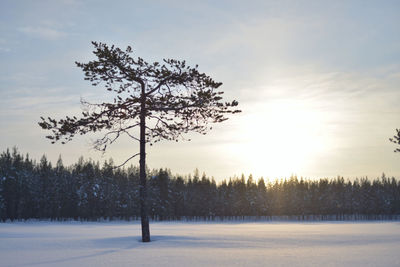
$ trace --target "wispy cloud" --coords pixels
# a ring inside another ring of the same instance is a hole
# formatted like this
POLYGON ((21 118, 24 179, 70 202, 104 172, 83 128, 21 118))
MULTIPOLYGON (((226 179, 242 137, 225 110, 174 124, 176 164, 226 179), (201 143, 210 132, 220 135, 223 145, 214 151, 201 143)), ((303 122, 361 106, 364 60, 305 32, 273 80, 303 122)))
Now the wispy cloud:
POLYGON ((64 32, 50 27, 38 26, 28 26, 24 27, 18 28, 19 31, 30 36, 31 36, 48 40, 58 40, 63 38, 67 36, 67 33, 64 32))
MULTIPOLYGON (((170 167, 178 172, 188 172, 197 167, 221 178, 239 172, 267 175, 276 165, 287 172, 296 167, 297 162, 304 162, 304 166, 296 172, 307 176, 344 175, 374 175, 384 170, 400 176, 398 160, 388 139, 399 126, 400 103, 399 26, 399 5, 388 1, 384 3, 326 3, 303 1, 295 4, 284 1, 254 0, 251 5, 240 2, 201 2, 183 6, 183 1, 142 1, 126 1, 124 9, 104 3, 92 4, 83 0, 61 0, 39 2, 35 1, 10 1, 10 7, 4 10, 16 10, 2 19, 0 43, 1 70, 0 81, 0 148, 16 144, 29 151, 54 151, 54 157, 58 158, 57 146, 50 146, 36 123, 41 115, 60 117, 80 112, 79 97, 95 102, 107 101, 110 97, 104 89, 92 87, 82 80, 82 73, 72 64, 75 60, 86 62, 92 59, 90 39, 109 42, 123 48, 128 44, 133 45, 140 56, 150 61, 168 57, 187 60, 190 65, 197 63, 203 71, 224 84, 222 88, 227 100, 237 99, 243 112, 221 125, 216 125, 208 136, 193 135, 192 142, 178 144, 166 142, 150 148, 149 161, 153 167, 170 167), (286 158, 292 159, 294 166, 288 166, 286 158), (133 16, 137 20, 126 20, 133 16)), ((123 140, 109 155, 120 161, 129 156, 136 147, 123 140)), ((87 154, 85 143, 78 141, 75 146, 62 147, 63 154, 68 153, 73 161, 83 153, 87 154)))
POLYGON ((12 50, 10 48, 6 47, 4 47, 0 46, 0 52, 9 52, 12 50))
POLYGON ((2 38, 0 38, 0 52, 10 52, 11 50, 8 46, 6 40, 2 38))

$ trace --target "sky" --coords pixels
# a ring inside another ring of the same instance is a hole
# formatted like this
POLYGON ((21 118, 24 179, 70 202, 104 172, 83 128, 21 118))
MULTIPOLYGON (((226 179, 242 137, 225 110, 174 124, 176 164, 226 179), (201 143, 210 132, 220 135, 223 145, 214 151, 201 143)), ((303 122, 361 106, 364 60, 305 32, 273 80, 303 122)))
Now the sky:
MULTIPOLYGON (((242 113, 230 116, 229 120, 215 126, 207 135, 193 134, 187 136, 192 140, 178 143, 164 141, 147 149, 147 163, 150 168, 170 168, 172 173, 185 174, 192 173, 196 169, 219 180, 244 174, 267 179, 284 178, 293 175, 310 178, 334 177, 341 176, 352 179, 359 177, 377 178, 383 174, 400 178, 400 153, 394 153, 395 145, 388 140, 400 125, 400 1, 394 1, 204 1, 92 1, 88 0, 30 1, 1 0, 0 6, 0 152, 15 146, 23 153, 39 160, 44 153, 54 163, 61 154, 65 165, 76 163, 80 156, 102 162, 112 157, 117 165, 139 151, 138 143, 123 139, 103 154, 92 149, 93 136, 87 135, 75 139, 66 145, 52 144, 44 137, 48 134, 37 125, 40 116, 60 118, 80 112, 80 98, 93 102, 110 99, 110 93, 99 87, 92 87, 74 62, 86 62, 94 58, 90 41, 100 41, 121 47, 132 46, 135 56, 139 56, 150 62, 170 58, 186 60, 189 65, 199 65, 199 69, 224 84, 221 88, 227 101, 237 100, 242 113)), ((130 162, 137 166, 138 158, 130 162)))

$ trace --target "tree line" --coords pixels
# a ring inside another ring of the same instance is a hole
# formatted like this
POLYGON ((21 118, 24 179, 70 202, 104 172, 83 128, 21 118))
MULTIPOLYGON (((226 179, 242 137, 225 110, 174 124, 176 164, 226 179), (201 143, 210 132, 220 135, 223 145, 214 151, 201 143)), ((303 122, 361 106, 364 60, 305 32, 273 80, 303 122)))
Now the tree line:
MULTIPOLYGON (((148 214, 152 220, 212 220, 258 218, 270 219, 277 218, 284 218, 300 220, 309 220, 386 219, 400 219, 400 181, 385 176, 372 180, 366 178, 346 180, 342 177, 314 180, 292 177, 266 183, 262 177, 256 181, 252 176, 233 177, 218 183, 212 178, 202 175, 197 171, 192 175, 185 176, 173 175, 166 168, 157 170, 148 170, 148 214)), ((91 160, 85 160, 81 157, 76 163, 70 166, 64 166, 60 157, 55 166, 44 156, 37 162, 13 149, 7 150, 0 155, 0 220, 50 219, 55 220, 73 219, 88 220, 111 219, 140 219, 140 199, 139 192, 140 176, 138 167, 115 168, 112 160, 105 161, 102 165, 91 160)))

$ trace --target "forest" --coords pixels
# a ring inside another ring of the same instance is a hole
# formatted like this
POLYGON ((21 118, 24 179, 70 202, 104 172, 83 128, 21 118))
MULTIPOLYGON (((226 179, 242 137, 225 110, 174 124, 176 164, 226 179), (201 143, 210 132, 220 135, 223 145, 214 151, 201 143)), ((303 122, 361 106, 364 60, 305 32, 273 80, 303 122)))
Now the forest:
MULTIPOLYGON (((263 178, 255 179, 251 176, 234 177, 218 182, 204 174, 200 175, 197 170, 191 175, 182 176, 174 175, 168 169, 148 170, 148 203, 149 215, 152 220, 242 220, 253 219, 272 220, 276 219, 287 220, 400 220, 400 182, 394 177, 383 176, 372 180, 367 178, 347 179, 340 177, 333 179, 322 178, 316 180, 293 177, 266 182, 263 178)), ((38 163, 27 155, 23 155, 15 148, 1 153, 0 158, 0 217, 1 221, 36 219, 63 220, 134 220, 140 218, 139 193, 139 167, 131 166, 123 168, 115 168, 112 159, 101 164, 92 160, 85 160, 82 156, 74 165, 64 167, 61 156, 54 167, 44 155, 38 163)))

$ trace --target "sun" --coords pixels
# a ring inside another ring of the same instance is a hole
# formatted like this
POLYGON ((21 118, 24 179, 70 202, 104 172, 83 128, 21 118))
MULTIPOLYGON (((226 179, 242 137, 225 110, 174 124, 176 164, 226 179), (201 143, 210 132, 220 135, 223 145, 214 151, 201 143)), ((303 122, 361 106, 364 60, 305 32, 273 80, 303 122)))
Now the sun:
POLYGON ((237 134, 241 141, 234 146, 242 158, 243 164, 253 175, 267 177, 273 179, 287 177, 294 175, 307 175, 304 171, 309 168, 317 159, 319 152, 325 148, 326 144, 326 140, 324 140, 324 123, 323 118, 316 108, 309 104, 298 101, 285 101, 281 100, 266 104, 253 107, 251 113, 242 117, 240 129, 237 134))

